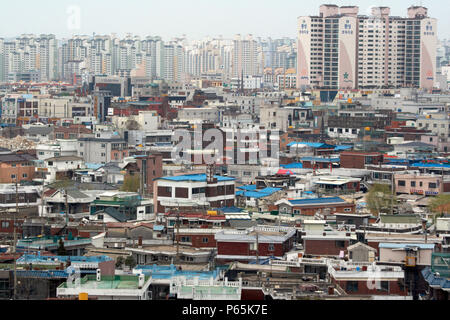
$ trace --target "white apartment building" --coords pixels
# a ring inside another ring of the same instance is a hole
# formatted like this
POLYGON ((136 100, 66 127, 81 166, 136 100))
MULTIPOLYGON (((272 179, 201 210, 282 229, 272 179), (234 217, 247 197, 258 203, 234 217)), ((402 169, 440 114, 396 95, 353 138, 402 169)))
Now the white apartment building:
POLYGON ((261 64, 258 60, 258 53, 257 42, 253 39, 252 35, 247 35, 247 37, 243 39, 240 35, 236 35, 234 42, 233 56, 232 73, 233 78, 240 78, 242 75, 247 76, 251 76, 262 75, 262 61, 261 64))

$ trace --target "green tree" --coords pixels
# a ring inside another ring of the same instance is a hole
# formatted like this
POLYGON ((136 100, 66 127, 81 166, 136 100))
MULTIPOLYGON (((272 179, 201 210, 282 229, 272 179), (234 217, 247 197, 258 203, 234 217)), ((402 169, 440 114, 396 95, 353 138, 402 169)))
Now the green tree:
POLYGON ((126 192, 138 192, 140 187, 140 177, 137 175, 129 175, 125 177, 123 185, 120 190, 126 192))
POLYGON ((115 263, 116 268, 121 268, 125 261, 125 259, 121 256, 119 256, 116 261, 116 265, 115 263))
POLYGON ((63 239, 61 237, 59 241, 59 246, 57 250, 57 254, 60 256, 66 256, 67 254, 67 252, 65 248, 63 239))
POLYGON ((130 269, 134 268, 137 264, 133 257, 131 255, 129 256, 125 259, 125 265, 129 267, 130 269))
POLYGON ((450 211, 450 195, 446 194, 441 194, 431 200, 429 204, 429 208, 431 212, 433 215, 433 219, 434 223, 437 222, 435 221, 438 216, 442 216, 450 211))
POLYGON ((380 212, 385 213, 389 213, 391 210, 391 206, 395 205, 397 201, 395 195, 393 195, 389 185, 385 184, 374 184, 370 189, 368 194, 366 197, 366 201, 368 209, 370 210, 372 214, 379 215, 380 212))

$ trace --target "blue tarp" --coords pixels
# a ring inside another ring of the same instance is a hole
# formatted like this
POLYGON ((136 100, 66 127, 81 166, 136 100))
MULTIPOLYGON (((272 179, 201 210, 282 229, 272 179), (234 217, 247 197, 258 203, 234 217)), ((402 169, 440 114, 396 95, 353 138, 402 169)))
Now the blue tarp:
POLYGON ((282 165, 281 166, 282 168, 287 169, 301 169, 303 168, 303 164, 301 163, 290 163, 292 164, 282 165))

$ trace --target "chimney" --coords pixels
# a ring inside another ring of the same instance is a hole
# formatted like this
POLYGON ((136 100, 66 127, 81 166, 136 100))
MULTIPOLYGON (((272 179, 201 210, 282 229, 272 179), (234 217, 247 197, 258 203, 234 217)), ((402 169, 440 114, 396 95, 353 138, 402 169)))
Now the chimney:
POLYGON ((96 271, 96 281, 99 282, 101 281, 101 271, 102 270, 98 269, 96 271))

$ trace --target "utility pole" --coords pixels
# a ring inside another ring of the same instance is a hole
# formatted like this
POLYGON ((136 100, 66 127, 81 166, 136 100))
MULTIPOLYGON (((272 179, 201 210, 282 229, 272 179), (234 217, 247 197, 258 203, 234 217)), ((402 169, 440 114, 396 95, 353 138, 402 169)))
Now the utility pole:
POLYGON ((178 207, 175 209, 177 213, 177 231, 176 235, 177 243, 176 260, 176 263, 179 263, 180 259, 179 258, 179 243, 180 239, 179 238, 180 220, 180 211, 178 207))
POLYGON ((67 185, 64 189, 65 195, 65 205, 66 211, 65 209, 66 213, 66 232, 68 235, 68 230, 69 214, 68 197, 67 185))
POLYGON ((17 272, 16 251, 17 249, 16 244, 17 240, 16 225, 16 218, 18 211, 19 206, 18 203, 18 179, 19 169, 17 169, 16 179, 15 183, 16 193, 16 209, 14 214, 13 225, 14 233, 13 231, 14 236, 13 249, 14 272, 14 285, 13 300, 16 300, 17 288, 17 272))
POLYGON ((256 238, 256 254, 257 260, 256 258, 256 263, 259 264, 259 235, 257 230, 255 226, 256 238))

